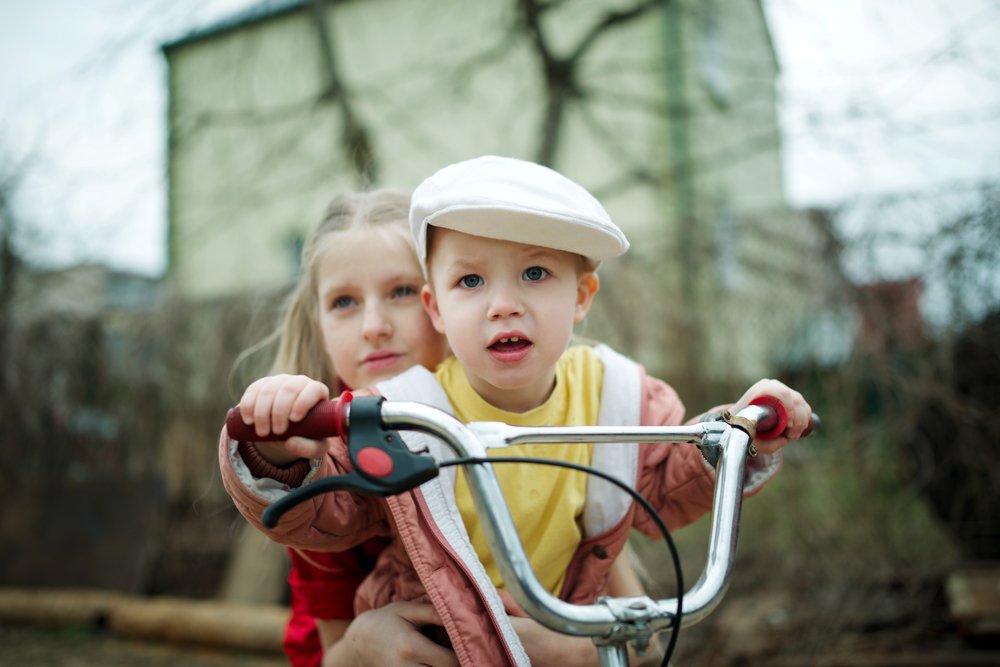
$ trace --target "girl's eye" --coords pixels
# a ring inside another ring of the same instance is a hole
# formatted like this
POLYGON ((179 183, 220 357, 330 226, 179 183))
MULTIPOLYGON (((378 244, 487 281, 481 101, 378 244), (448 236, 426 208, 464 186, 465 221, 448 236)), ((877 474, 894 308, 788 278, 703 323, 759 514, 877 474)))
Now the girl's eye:
POLYGON ((402 285, 395 287, 392 293, 393 298, 401 298, 418 294, 419 290, 415 287, 411 285, 402 285))
POLYGON ((459 285, 466 288, 474 288, 479 286, 483 283, 483 279, 479 276, 475 274, 470 274, 462 277, 459 281, 459 285))
POLYGON ((341 309, 350 307, 356 303, 353 297, 347 296, 340 296, 333 299, 331 303, 331 309, 341 309))
POLYGON ((546 269, 538 266, 526 268, 522 275, 523 279, 528 281, 535 282, 542 280, 548 273, 546 269))

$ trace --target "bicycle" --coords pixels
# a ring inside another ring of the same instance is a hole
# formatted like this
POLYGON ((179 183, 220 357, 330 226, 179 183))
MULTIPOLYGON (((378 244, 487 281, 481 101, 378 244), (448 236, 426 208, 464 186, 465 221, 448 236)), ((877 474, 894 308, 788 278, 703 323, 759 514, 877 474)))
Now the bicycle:
MULTIPOLYGON (((746 459, 755 454, 751 440, 780 436, 787 420, 779 401, 763 396, 736 414, 725 413, 717 420, 682 426, 658 427, 517 427, 495 422, 462 423, 442 410, 416 402, 387 400, 376 396, 356 397, 347 392, 338 399, 321 403, 286 432, 263 439, 282 440, 295 435, 317 439, 336 435, 346 441, 355 470, 349 474, 324 478, 293 490, 263 511, 262 522, 269 527, 276 526, 281 516, 295 505, 322 493, 337 490, 384 496, 402 493, 436 477, 441 467, 463 464, 477 513, 482 521, 489 546, 510 594, 532 618, 551 629, 566 634, 591 637, 597 647, 601 666, 612 667, 628 666, 628 643, 642 656, 655 633, 673 630, 662 663, 667 665, 682 627, 702 620, 720 603, 729 583, 736 555, 746 459), (487 451, 527 443, 565 443, 570 442, 606 442, 683 443, 697 446, 717 471, 706 565, 695 585, 685 593, 678 555, 666 527, 645 500, 627 485, 604 474, 599 475, 632 494, 652 514, 664 534, 674 565, 678 597, 655 601, 646 596, 622 598, 603 597, 591 605, 572 605, 547 592, 534 575, 492 468, 494 463, 518 462, 563 465, 597 473, 589 469, 554 461, 487 457, 487 451), (439 463, 425 453, 410 452, 396 430, 416 430, 439 438, 459 458, 439 463)), ((243 424, 236 407, 226 417, 230 437, 245 440, 261 439, 243 424)), ((815 413, 807 433, 820 424, 815 413)))

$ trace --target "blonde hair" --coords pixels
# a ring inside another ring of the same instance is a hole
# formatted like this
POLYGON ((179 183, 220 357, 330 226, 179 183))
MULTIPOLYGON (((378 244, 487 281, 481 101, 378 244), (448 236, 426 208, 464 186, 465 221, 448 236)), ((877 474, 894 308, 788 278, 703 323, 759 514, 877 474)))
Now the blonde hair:
POLYGON ((397 233, 411 245, 407 223, 410 204, 410 194, 392 189, 379 189, 372 191, 346 194, 336 197, 328 206, 321 222, 306 241, 302 251, 302 274, 286 300, 281 321, 269 340, 278 339, 278 349, 270 373, 302 374, 323 381, 334 392, 341 391, 340 381, 324 347, 320 326, 317 287, 317 269, 320 259, 336 233, 362 229, 369 229, 397 233))

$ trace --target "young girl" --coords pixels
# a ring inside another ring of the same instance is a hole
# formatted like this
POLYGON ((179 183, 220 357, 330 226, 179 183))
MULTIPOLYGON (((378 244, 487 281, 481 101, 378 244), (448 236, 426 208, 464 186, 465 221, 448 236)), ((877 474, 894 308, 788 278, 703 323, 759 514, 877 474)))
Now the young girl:
MULTIPOLYGON (((406 226, 410 196, 396 191, 382 190, 342 196, 333 201, 303 250, 303 275, 290 297, 279 332, 279 348, 273 372, 319 378, 333 391, 369 386, 418 364, 432 370, 447 354, 445 338, 433 329, 419 298, 424 281, 406 226)), ((285 649, 293 667, 327 665, 427 664, 441 667, 458 664, 452 652, 428 639, 418 629, 442 624, 431 604, 404 601, 368 611, 354 619, 354 594, 389 540, 375 537, 346 552, 323 552, 289 549, 292 566, 289 577, 292 614, 286 629, 285 649)), ((564 660, 575 651, 588 654, 589 641, 557 636, 531 621, 519 619, 514 623, 526 646, 538 663, 556 655, 564 660)), ((622 558, 612 579, 616 595, 638 595, 642 592, 634 573, 622 558)), ((246 391, 266 391, 258 381, 246 391)))
MULTIPOLYGON (((272 369, 276 373, 304 374, 321 379, 336 390, 366 386, 420 363, 432 369, 446 354, 444 339, 430 327, 418 297, 423 281, 405 226, 410 199, 406 193, 382 190, 336 197, 303 250, 303 274, 289 298, 278 333, 279 347, 272 369)), ((285 632, 284 649, 294 667, 319 667, 323 646, 331 647, 329 659, 347 662, 350 650, 365 642, 341 641, 353 618, 353 594, 387 541, 374 538, 346 552, 317 552, 289 549, 291 564, 289 579, 292 614, 285 632)), ((398 632, 397 645, 408 650, 447 654, 413 630, 414 625, 434 624, 435 618, 424 605, 380 610, 380 624, 398 632)), ((355 626, 354 635, 366 624, 355 626)), ((447 665, 446 656, 437 660, 447 665)))

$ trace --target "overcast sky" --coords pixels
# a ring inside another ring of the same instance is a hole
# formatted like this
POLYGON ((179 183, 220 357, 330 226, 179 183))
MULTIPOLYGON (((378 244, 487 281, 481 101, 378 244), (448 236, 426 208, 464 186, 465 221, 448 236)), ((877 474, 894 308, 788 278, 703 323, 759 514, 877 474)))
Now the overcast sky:
MULTIPOLYGON (((164 144, 165 88, 161 43, 253 2, 247 0, 36 0, 29 2, 0 2, 0 178, 15 171, 28 174, 19 185, 15 211, 45 240, 43 258, 50 262, 105 261, 119 268, 157 274, 165 268, 164 144)), ((925 188, 930 185, 1000 180, 1000 5, 994 0, 766 0, 765 5, 782 70, 778 93, 782 102, 787 196, 794 205, 834 204, 874 193, 925 188)))

